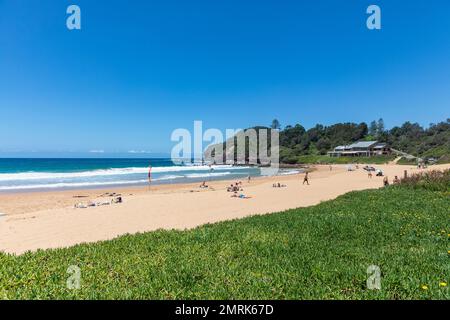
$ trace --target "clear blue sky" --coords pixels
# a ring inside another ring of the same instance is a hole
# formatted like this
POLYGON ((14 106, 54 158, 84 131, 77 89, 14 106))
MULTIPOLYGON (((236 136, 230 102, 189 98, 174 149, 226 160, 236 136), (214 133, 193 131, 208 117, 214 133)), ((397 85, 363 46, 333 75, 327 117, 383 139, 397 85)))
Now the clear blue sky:
POLYGON ((148 151, 158 153, 171 151, 170 133, 177 128, 191 128, 194 120, 203 120, 206 128, 243 128, 255 125, 269 125, 273 118, 278 118, 282 125, 300 123, 308 128, 318 123, 327 124, 349 121, 360 122, 383 117, 388 128, 408 120, 425 125, 449 118, 450 89, 450 1, 358 0, 303 0, 288 1, 248 0, 135 1, 71 0, 0 0, 0 151, 83 152, 102 149, 107 152, 148 151), (382 8, 382 31, 371 31, 366 28, 366 7, 376 3, 382 8), (71 4, 80 5, 82 13, 82 31, 69 31, 66 27, 66 7, 71 4))

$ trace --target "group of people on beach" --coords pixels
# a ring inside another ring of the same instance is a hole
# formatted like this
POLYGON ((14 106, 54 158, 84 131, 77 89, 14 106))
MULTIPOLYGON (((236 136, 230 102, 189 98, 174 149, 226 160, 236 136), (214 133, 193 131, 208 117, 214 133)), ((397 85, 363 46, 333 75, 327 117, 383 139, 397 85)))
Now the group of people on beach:
POLYGON ((117 194, 114 192, 110 193, 106 193, 99 196, 102 197, 112 197, 108 200, 99 200, 99 199, 91 201, 85 202, 76 203, 73 208, 80 209, 85 209, 91 207, 96 207, 115 204, 119 204, 123 202, 123 199, 121 194, 117 194))
POLYGON ((227 192, 231 192, 234 193, 230 196, 234 198, 248 199, 250 197, 245 196, 245 194, 238 192, 242 192, 244 191, 242 185, 243 185, 242 181, 238 181, 234 184, 232 184, 227 188, 227 192))
MULTIPOLYGON (((242 181, 237 181, 236 183, 232 184, 227 188, 227 192, 233 192, 232 197, 246 197, 243 195, 238 195, 238 193, 243 191, 242 185, 242 181)), ((309 173, 305 172, 303 176, 303 185, 310 185, 309 173)), ((281 188, 287 186, 283 184, 279 183, 273 183, 272 186, 274 188, 281 188)), ((368 167, 364 169, 368 170, 368 177, 371 178, 373 177, 372 171, 376 170, 368 167)), ((383 179, 383 186, 389 186, 389 180, 386 175, 383 179)), ((393 184, 399 184, 400 180, 398 176, 394 176, 393 184)), ((382 170, 377 170, 376 175, 379 176, 383 176, 382 170)), ((204 181, 200 186, 202 188, 206 188, 208 187, 204 181)), ((330 170, 331 172, 333 166, 329 165, 330 170)), ((248 176, 248 182, 250 182, 250 176, 248 176)))
MULTIPOLYGON (((241 181, 239 181, 234 184, 232 184, 227 188, 227 192, 232 192, 235 194, 231 196, 237 197, 237 193, 243 190, 241 181)), ((377 171, 376 174, 378 176, 383 176, 383 174, 381 170, 376 170, 367 166, 365 168, 368 172, 368 178, 372 178, 373 176, 372 171, 377 171)), ((309 173, 307 172, 306 171, 303 177, 303 183, 301 184, 306 185, 304 184, 310 185, 309 173)), ((274 188, 279 188, 286 187, 286 185, 282 184, 278 182, 279 183, 273 183, 272 186, 274 188)), ((383 186, 389 186, 389 180, 387 176, 386 175, 383 179, 383 186)), ((400 183, 400 179, 396 175, 393 180, 393 184, 398 184, 400 183)), ((200 186, 203 187, 208 187, 206 186, 205 186, 205 182, 200 186)), ((330 164, 329 168, 331 172, 332 166, 330 164)), ((250 182, 250 176, 248 176, 248 182, 250 182)), ((359 168, 359 166, 356 167, 359 168)))
MULTIPOLYGON (((388 185, 389 187, 389 181, 387 175, 385 178, 384 176, 383 182, 383 186, 387 187, 388 185)), ((399 184, 401 182, 397 175, 394 178, 393 182, 394 186, 395 184, 399 184)))
MULTIPOLYGON (((376 176, 384 176, 383 180, 383 186, 387 187, 388 185, 389 187, 389 178, 383 174, 383 171, 379 170, 380 169, 376 170, 374 169, 376 168, 365 166, 364 169, 367 170, 368 177, 370 180, 373 176, 372 172, 374 171, 376 172, 376 176)), ((397 175, 394 177, 393 184, 399 184, 400 182, 400 180, 397 175)))
POLYGON ((242 182, 241 181, 237 181, 235 184, 231 184, 228 188, 227 186, 227 192, 234 192, 243 191, 242 184, 242 182))
POLYGON ((420 169, 426 169, 427 167, 426 163, 422 162, 420 162, 417 164, 417 168, 420 169))
POLYGON ((277 183, 273 183, 272 187, 277 188, 287 187, 286 186, 285 184, 280 184, 279 182, 277 183))

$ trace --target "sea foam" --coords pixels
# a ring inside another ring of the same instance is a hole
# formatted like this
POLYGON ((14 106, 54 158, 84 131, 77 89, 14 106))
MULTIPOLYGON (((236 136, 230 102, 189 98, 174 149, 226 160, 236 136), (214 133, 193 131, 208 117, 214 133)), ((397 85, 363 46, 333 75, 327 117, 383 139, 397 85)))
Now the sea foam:
MULTIPOLYGON (((114 176, 136 174, 147 174, 149 169, 145 167, 129 167, 127 168, 117 168, 96 170, 75 172, 31 172, 9 173, 4 173, 0 174, 0 181, 15 181, 32 180, 55 179, 85 178, 107 176, 114 176)), ((176 172, 181 173, 184 171, 198 171, 211 172, 225 170, 236 170, 245 169, 248 167, 234 167, 230 165, 218 165, 210 167, 208 166, 179 166, 157 167, 152 167, 151 172, 154 173, 165 173, 176 172)))

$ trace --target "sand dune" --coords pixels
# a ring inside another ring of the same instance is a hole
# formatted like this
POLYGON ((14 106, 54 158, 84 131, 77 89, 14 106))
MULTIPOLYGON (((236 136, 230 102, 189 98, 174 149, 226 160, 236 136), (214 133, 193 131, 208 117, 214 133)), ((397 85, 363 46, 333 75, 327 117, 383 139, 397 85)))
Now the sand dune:
MULTIPOLYGON (((269 177, 254 179, 250 183, 244 182, 244 193, 249 199, 234 198, 225 190, 230 181, 212 182, 207 190, 198 188, 198 184, 176 185, 168 185, 149 188, 126 188, 103 190, 84 190, 0 195, 0 210, 7 215, 0 218, 0 250, 10 253, 20 254, 30 250, 65 247, 81 243, 111 239, 127 233, 131 234, 159 229, 182 229, 191 228, 207 223, 211 223, 258 214, 264 214, 293 208, 313 205, 325 200, 332 199, 349 191, 382 187, 382 177, 368 178, 366 172, 361 169, 349 173, 344 165, 334 165, 331 172, 328 166, 317 166, 317 170, 310 173, 310 186, 302 184, 303 174, 289 176, 269 177), (109 198, 100 196, 107 191, 111 191, 122 194, 124 203, 83 209, 75 209, 73 204, 83 201, 109 198), (285 184, 286 188, 272 188, 274 182, 285 184)), ((403 176, 404 169, 413 174, 421 170, 409 166, 391 165, 375 166, 382 169, 392 182, 394 175, 403 176)), ((450 164, 430 167, 430 169, 450 168, 450 164)))

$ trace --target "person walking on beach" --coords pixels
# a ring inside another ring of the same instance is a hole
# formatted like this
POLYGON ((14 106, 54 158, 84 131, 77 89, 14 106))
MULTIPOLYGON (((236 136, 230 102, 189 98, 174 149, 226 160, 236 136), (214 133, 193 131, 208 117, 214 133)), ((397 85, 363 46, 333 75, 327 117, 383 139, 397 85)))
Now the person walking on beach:
POLYGON ((383 182, 384 187, 390 186, 389 185, 388 177, 386 177, 388 176, 384 177, 383 182))
POLYGON ((152 168, 150 164, 149 166, 148 177, 149 187, 150 189, 151 181, 151 170, 152 168))
POLYGON ((303 185, 304 185, 306 181, 307 185, 309 185, 309 181, 308 172, 306 172, 303 180, 303 185))

